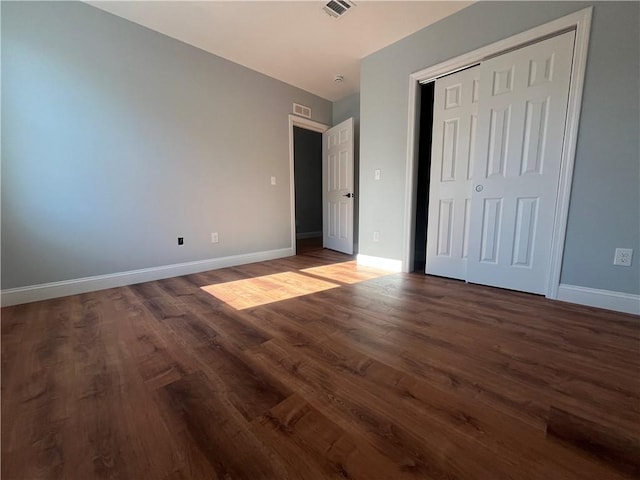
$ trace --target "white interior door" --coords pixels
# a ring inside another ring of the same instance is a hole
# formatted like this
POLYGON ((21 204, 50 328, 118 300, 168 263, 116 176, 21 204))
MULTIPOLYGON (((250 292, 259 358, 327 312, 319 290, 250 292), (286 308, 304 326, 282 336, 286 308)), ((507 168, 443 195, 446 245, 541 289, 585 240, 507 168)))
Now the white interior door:
POLYGON ((431 161, 427 240, 426 273, 460 279, 466 278, 469 237, 469 222, 470 216, 474 146, 477 121, 479 86, 479 67, 473 67, 436 80, 434 98, 433 135, 431 161))
POLYGON ((480 96, 471 207, 469 254, 467 265, 467 280, 471 282, 541 294, 546 291, 557 193, 573 51, 574 31, 484 61, 480 67, 480 96))
POLYGON ((353 254, 354 183, 354 142, 353 119, 351 118, 323 132, 323 241, 324 247, 349 254, 353 254))

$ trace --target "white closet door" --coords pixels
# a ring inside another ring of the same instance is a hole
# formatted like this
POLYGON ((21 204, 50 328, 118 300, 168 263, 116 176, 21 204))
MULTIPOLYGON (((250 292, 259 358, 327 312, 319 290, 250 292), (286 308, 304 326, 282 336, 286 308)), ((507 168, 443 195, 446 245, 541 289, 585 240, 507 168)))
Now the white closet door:
POLYGON ((469 244, 469 225, 473 169, 474 139, 477 126, 479 83, 479 67, 475 67, 435 80, 432 153, 428 215, 426 273, 460 279, 466 278, 468 248, 469 244))
POLYGON ((467 264, 467 281, 476 283, 541 294, 546 291, 567 104, 574 39, 574 32, 569 32, 483 62, 480 67, 480 97, 471 206, 469 256, 467 264))

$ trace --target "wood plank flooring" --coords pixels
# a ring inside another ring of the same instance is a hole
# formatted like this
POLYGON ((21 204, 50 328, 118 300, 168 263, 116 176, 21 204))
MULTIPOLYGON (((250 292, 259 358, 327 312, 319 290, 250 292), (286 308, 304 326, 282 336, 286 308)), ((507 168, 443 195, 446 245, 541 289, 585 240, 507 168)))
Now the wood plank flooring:
POLYGON ((353 258, 325 250, 310 250, 304 255, 2 309, 2 479, 374 479, 640 479, 640 317, 546 300, 540 297, 416 274, 389 274, 356 267, 353 258), (306 294, 305 283, 330 283, 333 287, 306 294), (239 301, 236 308, 215 295, 221 291, 239 301))

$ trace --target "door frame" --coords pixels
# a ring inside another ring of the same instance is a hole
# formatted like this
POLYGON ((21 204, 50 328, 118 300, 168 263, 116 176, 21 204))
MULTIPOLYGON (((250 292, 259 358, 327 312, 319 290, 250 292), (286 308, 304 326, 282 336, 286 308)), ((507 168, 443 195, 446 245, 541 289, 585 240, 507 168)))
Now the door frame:
POLYGON ((404 239, 402 267, 404 272, 409 272, 413 262, 415 201, 416 194, 419 129, 419 110, 418 105, 420 85, 479 63, 484 60, 570 30, 576 30, 566 120, 564 132, 558 194, 556 203, 550 263, 547 280, 546 298, 557 299, 565 239, 580 114, 593 7, 589 7, 510 37, 411 74, 409 80, 409 100, 407 149, 405 191, 404 239))
MULTIPOLYGON (((297 127, 316 132, 323 133, 327 131, 330 127, 329 126, 297 115, 288 114, 289 136, 289 165, 290 187, 291 240, 291 248, 293 256, 297 253, 296 238, 296 232, 295 189, 295 174, 294 170, 295 164, 294 141, 294 127, 297 127)), ((324 204, 323 209, 324 212, 324 204)))

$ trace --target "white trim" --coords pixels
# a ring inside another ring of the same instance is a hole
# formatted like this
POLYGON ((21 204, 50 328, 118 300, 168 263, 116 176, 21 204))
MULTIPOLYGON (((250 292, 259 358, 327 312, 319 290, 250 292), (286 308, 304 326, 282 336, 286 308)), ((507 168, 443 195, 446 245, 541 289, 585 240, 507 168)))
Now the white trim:
POLYGON ((612 310, 632 314, 640 315, 640 295, 629 294, 625 293, 590 288, 564 284, 560 284, 558 288, 558 293, 557 300, 584 305, 612 310))
POLYGON ((258 252, 162 266, 116 273, 68 280, 17 288, 8 289, 0 291, 1 301, 1 306, 8 306, 100 290, 195 273, 245 264, 270 260, 294 255, 292 248, 285 248, 276 250, 258 252))
POLYGON ((414 252, 415 221, 417 186, 417 169, 419 150, 419 136, 417 131, 420 124, 420 109, 418 108, 419 92, 419 82, 415 79, 414 74, 410 76, 409 85, 409 99, 408 118, 407 141, 408 148, 406 173, 405 182, 405 193, 403 231, 407 236, 405 240, 405 246, 402 258, 402 267, 401 271, 407 273, 411 271, 413 266, 414 252))
POLYGON ((429 82, 441 76, 478 63, 487 58, 571 29, 576 29, 567 115, 564 134, 562 161, 551 251, 551 255, 546 293, 547 298, 557 298, 561 266, 564 250, 564 245, 578 130, 590 29, 593 7, 589 7, 574 13, 481 48, 414 73, 410 75, 408 137, 406 167, 404 234, 403 271, 408 272, 411 267, 411 260, 414 239, 411 232, 413 221, 412 214, 415 208, 415 182, 417 158, 417 149, 415 145, 419 123, 414 114, 417 104, 418 84, 429 82))
POLYGON ((588 45, 593 7, 577 12, 582 14, 576 21, 576 32, 571 79, 563 144, 560 175, 551 250, 546 298, 558 299, 558 293, 564 249, 571 191, 581 108, 588 50, 588 45))
POLYGON ((329 126, 318 122, 294 115, 288 114, 289 134, 289 142, 290 190, 291 242, 292 255, 296 255, 296 246, 295 203, 295 198, 294 147, 294 134, 293 127, 295 126, 316 132, 323 133, 329 129, 329 126))
POLYGON ((321 231, 315 231, 311 232, 299 232, 296 234, 296 238, 299 239, 306 239, 311 238, 322 237, 323 232, 321 231))
POLYGON ((385 258, 366 255, 362 254, 358 254, 356 258, 357 265, 376 268, 392 272, 402 272, 402 261, 398 260, 385 258))

